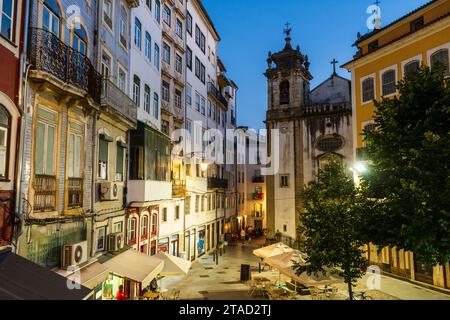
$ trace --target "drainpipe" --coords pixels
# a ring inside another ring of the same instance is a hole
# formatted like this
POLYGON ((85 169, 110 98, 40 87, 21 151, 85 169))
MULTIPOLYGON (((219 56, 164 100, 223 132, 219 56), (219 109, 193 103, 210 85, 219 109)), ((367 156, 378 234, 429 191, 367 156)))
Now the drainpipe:
MULTIPOLYGON (((191 262, 191 254, 189 254, 189 257, 186 256, 191 246, 190 242, 191 238, 189 233, 189 248, 186 248, 186 243, 185 239, 186 235, 186 211, 185 213, 186 205, 186 198, 187 192, 186 193, 184 200, 183 217, 183 246, 185 254, 185 259, 191 262)), ((187 110, 186 103, 186 93, 184 93, 184 127, 183 129, 186 135, 187 110)), ((186 158, 186 154, 187 146, 185 136, 183 139, 184 148, 183 151, 183 162, 186 158)), ((187 73, 186 62, 183 65, 185 88, 187 81, 187 73)), ((187 37, 187 28, 183 28, 185 29, 184 34, 184 42, 186 47, 187 37)), ((185 174, 186 188, 186 192, 187 190, 187 181, 186 170, 187 169, 183 168, 185 174)), ((187 12, 187 2, 190 0, 187 0, 185 6, 187 12)))
MULTIPOLYGON (((25 126, 25 121, 24 117, 26 113, 25 107, 26 105, 25 101, 27 94, 27 88, 28 66, 26 69, 25 67, 27 56, 28 42, 29 18, 32 4, 30 0, 25 0, 25 11, 23 29, 23 51, 20 56, 18 98, 18 109, 21 114, 20 121, 20 126, 19 147, 18 147, 16 159, 20 159, 16 163, 15 174, 16 184, 15 191, 16 195, 15 199, 16 215, 21 218, 22 206, 21 184, 23 177, 23 162, 25 126)), ((16 245, 14 248, 14 253, 18 253, 19 249, 19 241, 20 233, 16 240, 16 245)))
POLYGON ((97 175, 96 168, 96 155, 97 129, 97 117, 99 116, 99 112, 95 111, 93 115, 92 136, 92 154, 91 158, 92 158, 92 170, 91 193, 91 257, 94 257, 95 253, 93 242, 94 242, 94 235, 95 227, 94 229, 95 217, 95 209, 96 179, 97 175))

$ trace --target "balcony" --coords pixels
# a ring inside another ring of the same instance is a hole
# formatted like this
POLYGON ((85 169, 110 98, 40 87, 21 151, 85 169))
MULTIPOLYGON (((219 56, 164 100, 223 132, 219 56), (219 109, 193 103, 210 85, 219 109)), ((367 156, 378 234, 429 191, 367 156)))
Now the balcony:
POLYGON ((187 192, 186 185, 186 181, 182 180, 173 180, 172 183, 172 193, 174 198, 182 198, 186 197, 187 192))
POLYGON ((30 40, 29 55, 32 69, 40 72, 44 72, 67 84, 69 84, 87 93, 96 103, 100 103, 101 95, 101 75, 95 70, 88 57, 73 49, 65 44, 54 34, 45 30, 33 28, 30 31, 30 40))
POLYGON ((130 180, 128 183, 128 194, 127 199, 130 203, 135 202, 141 203, 159 201, 163 199, 168 200, 172 198, 172 182, 161 181, 145 180, 130 180))
POLYGON ((69 178, 68 181, 68 208, 71 209, 82 208, 83 206, 83 179, 81 178, 69 178))
POLYGON ((228 189, 228 181, 227 179, 215 178, 208 178, 208 189, 228 189))
POLYGON ((106 109, 110 108, 121 116, 125 118, 135 124, 137 123, 137 107, 132 99, 127 95, 113 83, 109 80, 103 79, 103 92, 101 102, 101 106, 106 109))
POLYGON ((56 177, 47 175, 35 175, 34 188, 34 201, 33 212, 49 212, 56 211, 56 177))
POLYGON ((253 210, 252 215, 255 219, 260 220, 264 219, 265 215, 265 212, 263 211, 254 211, 253 210))
POLYGON ((223 107, 227 110, 228 110, 228 102, 226 99, 214 84, 215 83, 209 82, 208 85, 208 94, 218 101, 218 102, 222 104, 223 107))
POLYGON ((252 179, 252 183, 264 183, 265 181, 265 180, 264 176, 254 176, 252 179))

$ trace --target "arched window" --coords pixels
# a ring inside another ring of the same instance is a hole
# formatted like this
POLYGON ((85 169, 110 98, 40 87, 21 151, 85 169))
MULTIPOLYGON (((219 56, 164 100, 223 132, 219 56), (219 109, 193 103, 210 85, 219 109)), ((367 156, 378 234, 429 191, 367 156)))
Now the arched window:
POLYGON ((382 74, 382 90, 383 96, 385 96, 396 93, 396 74, 395 70, 388 70, 382 74))
POLYGON ((374 100, 375 98, 374 78, 367 78, 362 82, 362 86, 363 102, 368 102, 374 100))
POLYGON ((143 216, 141 220, 141 237, 143 238, 147 238, 148 234, 148 216, 143 216))
POLYGON ((131 218, 129 221, 128 229, 128 233, 127 238, 128 238, 128 242, 136 242, 136 235, 137 219, 135 218, 131 218))
POLYGON ((414 60, 409 62, 404 66, 404 77, 406 77, 413 78, 416 73, 420 70, 420 61, 418 60, 414 60))
POLYGON ((42 28, 53 33, 59 37, 60 35, 60 23, 62 15, 61 10, 56 0, 45 0, 42 13, 42 28))
POLYGON ((445 76, 449 76, 450 75, 449 70, 449 50, 447 49, 441 49, 431 55, 430 60, 432 69, 438 67, 443 67, 444 69, 443 71, 445 76))
POLYGON ((280 104, 289 104, 290 102, 290 85, 288 81, 283 81, 280 85, 280 104))
POLYGON ((4 179, 7 177, 7 173, 8 153, 8 148, 9 136, 10 132, 11 118, 8 112, 4 106, 0 104, 0 179, 4 179))

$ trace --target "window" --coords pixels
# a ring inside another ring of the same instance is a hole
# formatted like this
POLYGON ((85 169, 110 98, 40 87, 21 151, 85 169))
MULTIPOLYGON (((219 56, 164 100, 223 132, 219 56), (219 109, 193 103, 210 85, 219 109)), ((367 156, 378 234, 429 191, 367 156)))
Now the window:
POLYGON ((148 216, 143 216, 141 219, 141 237, 145 239, 146 238, 148 237, 148 227, 149 221, 148 216))
POLYGON ((375 98, 374 78, 366 78, 362 83, 362 88, 363 102, 368 102, 374 100, 375 98))
POLYGON ((169 135, 170 133, 170 125, 168 121, 162 120, 161 123, 161 130, 164 134, 169 135))
POLYGON ((180 218, 180 206, 176 206, 175 209, 175 220, 179 220, 180 218))
POLYGON ((289 175, 281 175, 280 178, 280 188, 289 188, 289 175))
POLYGON ((128 233, 127 237, 129 242, 135 242, 136 240, 136 232, 137 222, 136 218, 131 218, 129 221, 128 229, 128 233))
POLYGON ((87 38, 85 30, 82 28, 78 28, 77 30, 76 28, 72 36, 72 48, 80 53, 81 53, 85 55, 87 54, 87 38))
POLYGON ((290 102, 290 85, 288 81, 283 81, 280 85, 280 104, 284 105, 285 104, 289 104, 290 102))
POLYGON ((0 34, 7 39, 11 41, 13 40, 13 29, 12 31, 14 20, 13 22, 14 5, 14 1, 12 0, 0 0, 0 34))
POLYGON ((345 139, 341 136, 336 134, 334 135, 330 135, 319 137, 316 143, 316 148, 321 151, 324 152, 335 152, 343 148, 345 139))
POLYGON ((103 3, 103 20, 107 26, 111 29, 112 29, 112 20, 113 12, 112 14, 113 8, 112 1, 110 0, 104 0, 103 3))
POLYGON ((57 121, 58 117, 56 113, 39 107, 38 116, 38 120, 36 128, 35 145, 35 174, 42 175, 55 176, 56 174, 55 161, 57 121))
POLYGON ((127 74, 123 68, 119 66, 118 69, 118 85, 119 89, 121 89, 125 94, 126 92, 127 74))
POLYGON ((162 220, 163 222, 167 222, 168 220, 168 210, 167 208, 163 208, 162 216, 162 220))
POLYGON ((156 235, 157 234, 158 220, 158 215, 156 214, 152 214, 151 223, 151 231, 152 235, 156 235))
POLYGON ((212 116, 212 103, 208 98, 208 103, 207 114, 208 118, 211 118, 212 116))
POLYGON ((195 96, 196 102, 196 111, 200 112, 200 99, 201 101, 200 96, 197 92, 196 94, 196 98, 195 96))
POLYGON ((81 165, 82 159, 82 151, 84 131, 84 127, 80 124, 71 122, 69 132, 69 142, 68 165, 68 178, 82 178, 82 169, 81 165))
POLYGON ((190 106, 192 106, 192 87, 188 85, 187 85, 185 90, 186 92, 186 104, 190 106))
POLYGON ((183 66, 182 57, 180 55, 176 54, 176 61, 175 68, 178 73, 182 74, 183 72, 183 66))
POLYGON ((101 71, 103 79, 109 79, 110 77, 111 61, 111 57, 104 51, 103 50, 102 55, 101 71))
POLYGON ((198 79, 202 78, 201 77, 200 72, 201 74, 200 65, 201 65, 200 61, 196 56, 195 61, 195 74, 198 79))
POLYGON ((161 69, 160 68, 160 51, 159 47, 155 42, 154 48, 155 46, 154 55, 154 64, 157 70, 161 69))
POLYGON ((163 16, 163 21, 169 26, 171 26, 171 9, 166 5, 164 5, 163 16))
POLYGON ((152 11, 152 1, 150 0, 146 0, 146 5, 149 10, 152 11))
POLYGON ((150 62, 151 60, 151 42, 152 40, 150 35, 147 31, 146 33, 146 37, 145 50, 145 55, 148 61, 150 62))
POLYGON ((413 32, 423 27, 424 25, 424 18, 423 16, 415 20, 410 23, 410 28, 411 32, 413 32))
POLYGON ((187 11, 186 24, 186 29, 188 33, 192 36, 192 26, 193 22, 191 14, 188 12, 187 11))
POLYGON ((116 222, 118 223, 114 223, 113 228, 113 233, 122 233, 123 231, 123 222, 116 222))
POLYGON ((205 210, 205 196, 201 196, 201 212, 204 212, 205 210))
POLYGON ((191 196, 187 196, 185 199, 185 207, 184 212, 185 210, 185 215, 190 215, 191 203, 191 196))
POLYGON ((3 179, 7 177, 7 173, 8 153, 8 146, 10 130, 10 117, 9 113, 4 106, 0 104, 0 179, 3 179))
POLYGON ((155 0, 155 18, 158 23, 160 23, 161 15, 160 10, 161 12, 161 7, 160 0, 155 0))
POLYGON ((98 228, 96 234, 97 232, 97 252, 100 252, 105 250, 106 248, 106 227, 100 227, 102 228, 98 228))
POLYGON ((379 43, 377 39, 376 41, 374 41, 370 43, 369 42, 368 48, 368 52, 370 53, 377 50, 379 47, 379 43))
MULTIPOLYGON (((55 0, 51 0, 49 1, 44 1, 42 21, 42 28, 54 34, 59 38, 60 32, 60 21, 61 13, 59 8, 55 0)), ((3 23, 3 14, 2 16, 2 25, 3 23)), ((3 33, 3 25, 2 27, 2 35, 3 33)))
POLYGON ((118 141, 116 147, 116 181, 124 181, 125 152, 127 146, 125 143, 118 141))
POLYGON ((431 64, 431 68, 433 69, 437 67, 443 68, 444 76, 448 76, 450 75, 449 68, 449 50, 447 49, 441 49, 431 55, 430 60, 431 64))
POLYGON ((147 85, 145 85, 144 90, 144 110, 148 113, 150 113, 151 97, 151 91, 149 86, 147 85))
MULTIPOLYGON (((192 122, 189 120, 187 120, 186 123, 186 130, 190 133, 188 134, 192 135, 192 122)), ((186 164, 186 171, 188 176, 190 176, 190 164, 186 164), (189 165, 189 169, 188 167, 189 165)))
POLYGON ((416 60, 415 60, 408 62, 404 67, 404 77, 414 77, 414 76, 420 69, 420 61, 416 60))
POLYGON ((382 88, 383 96, 385 96, 396 93, 396 74, 395 70, 388 70, 382 74, 382 88))
POLYGON ((169 45, 164 42, 163 45, 163 61, 167 63, 168 64, 170 64, 170 59, 171 49, 169 45))
POLYGON ((140 20, 137 18, 135 18, 135 33, 134 42, 136 47, 140 49, 141 49, 141 28, 142 28, 140 20))
POLYGON ((204 65, 202 63, 200 66, 200 79, 203 84, 207 83, 206 82, 205 76, 206 74, 206 70, 204 65))
POLYGON ((196 26, 195 37, 196 43, 198 46, 202 51, 204 54, 206 51, 206 39, 204 35, 201 31, 197 24, 196 26))
POLYGON ((128 28, 128 17, 127 12, 124 6, 121 6, 120 13, 120 31, 119 40, 122 45, 126 48, 127 48, 128 28))
POLYGON ((112 142, 112 138, 109 137, 105 134, 101 134, 99 138, 99 145, 98 166, 98 178, 102 180, 106 180, 108 179, 109 147, 109 143, 112 142))
POLYGON ((182 94, 180 90, 176 89, 175 92, 175 105, 176 107, 181 109, 182 107, 182 94))
POLYGON ((188 47, 186 47, 186 64, 187 68, 189 68, 192 72, 192 50, 188 47))
POLYGON ((198 213, 199 213, 200 203, 200 196, 198 195, 196 195, 195 208, 195 212, 198 213))
POLYGON ((153 115, 155 119, 159 119, 159 97, 157 93, 154 93, 153 102, 153 115))
POLYGON ((135 75, 134 77, 133 90, 133 100, 136 106, 140 107, 140 87, 141 83, 139 77, 135 75))
POLYGON ((177 18, 176 30, 176 34, 178 37, 182 39, 183 37, 183 26, 182 22, 178 19, 177 18))
POLYGON ((201 100, 201 111, 202 115, 205 115, 206 113, 206 102, 205 98, 202 97, 201 100))
POLYGON ((161 90, 162 95, 162 99, 167 102, 170 102, 170 84, 165 81, 162 81, 162 92, 161 90))

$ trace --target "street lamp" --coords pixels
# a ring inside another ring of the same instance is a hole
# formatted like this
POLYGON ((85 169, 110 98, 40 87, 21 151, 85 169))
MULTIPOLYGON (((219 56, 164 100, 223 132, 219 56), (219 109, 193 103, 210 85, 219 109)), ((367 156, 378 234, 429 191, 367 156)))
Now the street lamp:
POLYGON ((354 166, 354 168, 353 169, 357 172, 355 173, 361 174, 366 173, 368 169, 366 164, 362 162, 357 162, 354 166))
POLYGON ((205 163, 207 162, 203 159, 201 164, 200 166, 202 171, 205 172, 207 171, 208 167, 208 163, 205 163))

